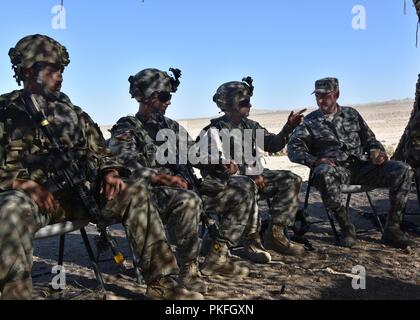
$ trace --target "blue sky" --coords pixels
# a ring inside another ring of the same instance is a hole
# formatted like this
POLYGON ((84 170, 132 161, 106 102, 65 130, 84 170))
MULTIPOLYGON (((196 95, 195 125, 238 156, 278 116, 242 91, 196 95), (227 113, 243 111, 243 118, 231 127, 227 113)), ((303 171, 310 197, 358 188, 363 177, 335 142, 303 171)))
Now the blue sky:
POLYGON ((136 112, 138 106, 128 93, 128 76, 150 66, 165 70, 177 66, 184 73, 167 115, 177 119, 217 115, 218 110, 211 98, 220 84, 250 75, 254 78, 255 92, 253 100, 254 107, 264 109, 296 109, 303 106, 314 106, 314 99, 310 94, 315 80, 327 76, 337 76, 341 81, 341 103, 359 103, 413 97, 417 76, 420 71, 420 48, 415 49, 416 16, 410 0, 408 0, 407 16, 403 12, 403 0, 319 0, 286 1, 282 0, 121 0, 64 0, 66 12, 66 30, 53 30, 51 8, 61 0, 2 0, 0 6, 0 92, 4 93, 16 88, 7 52, 22 37, 29 34, 40 33, 53 37, 66 46, 70 54, 71 63, 64 73, 63 91, 68 94, 74 103, 81 106, 100 124, 112 124, 121 116, 136 112), (352 29, 352 7, 361 4, 366 8, 366 30, 352 29))

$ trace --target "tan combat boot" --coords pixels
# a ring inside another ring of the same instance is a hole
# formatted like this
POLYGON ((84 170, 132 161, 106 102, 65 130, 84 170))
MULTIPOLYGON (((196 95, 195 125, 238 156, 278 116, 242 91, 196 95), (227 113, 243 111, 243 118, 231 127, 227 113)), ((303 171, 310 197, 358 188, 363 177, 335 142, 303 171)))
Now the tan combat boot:
POLYGON ((211 246, 210 252, 208 254, 205 259, 201 273, 206 276, 216 275, 233 276, 247 276, 249 273, 249 268, 245 267, 231 261, 228 255, 228 248, 227 243, 218 240, 214 240, 211 246))
POLYGON ((267 249, 276 251, 281 254, 289 255, 294 256, 301 256, 305 254, 305 249, 303 245, 293 242, 288 240, 284 233, 285 226, 277 224, 270 223, 269 227, 265 234, 264 241, 264 245, 267 249))
POLYGON ((202 293, 207 293, 208 287, 207 283, 200 279, 200 275, 197 260, 193 260, 185 263, 181 268, 180 273, 178 279, 178 283, 188 289, 194 291, 202 293))
POLYGON ((257 263, 268 263, 271 261, 271 257, 270 253, 266 250, 262 244, 260 239, 260 235, 258 233, 254 233, 246 238, 244 242, 244 250, 247 257, 250 260, 257 263))
POLYGON ((146 297, 151 299, 170 300, 204 300, 204 296, 197 292, 190 291, 185 288, 180 286, 175 280, 172 276, 166 276, 157 280, 152 283, 148 284, 146 292, 146 297))

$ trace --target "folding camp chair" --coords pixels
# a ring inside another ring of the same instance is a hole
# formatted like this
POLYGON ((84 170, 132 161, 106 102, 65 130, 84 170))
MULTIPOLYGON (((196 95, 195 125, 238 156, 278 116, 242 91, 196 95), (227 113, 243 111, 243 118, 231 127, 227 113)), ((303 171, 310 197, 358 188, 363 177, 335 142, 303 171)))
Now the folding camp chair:
MULTIPOLYGON (((88 238, 85 228, 90 222, 86 220, 76 220, 72 221, 68 221, 54 224, 46 226, 40 229, 35 235, 35 240, 38 240, 58 236, 60 236, 59 250, 58 265, 63 266, 65 243, 65 234, 78 230, 80 231, 83 241, 91 263, 97 281, 100 289, 105 292, 104 283, 102 275, 99 269, 96 261, 94 255, 93 251, 88 238)), ((47 273, 34 275, 33 278, 34 278, 50 274, 50 272, 47 273)))
MULTIPOLYGON (((379 218, 371 197, 369 192, 377 188, 375 188, 363 185, 345 185, 347 184, 341 186, 341 190, 342 194, 347 194, 346 209, 348 215, 348 210, 350 203, 351 195, 357 193, 365 193, 369 202, 370 206, 372 210, 372 214, 382 234, 384 231, 382 223, 379 218)), ((309 175, 307 190, 306 192, 304 205, 303 209, 306 210, 309 204, 309 197, 312 185, 313 169, 311 169, 309 175)), ((339 234, 336 228, 334 221, 333 214, 324 206, 325 210, 327 214, 330 224, 336 239, 338 242, 340 239, 339 234)))

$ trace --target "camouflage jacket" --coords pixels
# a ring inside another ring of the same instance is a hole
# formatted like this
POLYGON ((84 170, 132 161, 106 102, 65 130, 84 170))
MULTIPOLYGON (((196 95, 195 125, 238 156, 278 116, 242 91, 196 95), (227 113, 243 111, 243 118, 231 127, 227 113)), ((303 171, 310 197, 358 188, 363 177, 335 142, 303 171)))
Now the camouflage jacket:
POLYGON ((333 159, 339 163, 345 162, 354 157, 360 160, 366 160, 366 153, 371 149, 384 149, 381 143, 376 139, 374 134, 359 113, 354 108, 348 107, 339 107, 339 110, 330 121, 319 109, 306 116, 304 122, 299 126, 294 131, 287 148, 289 159, 294 162, 306 165, 311 167, 317 159, 324 158, 328 158, 333 159))
MULTIPOLYGON (((275 134, 271 133, 257 122, 246 118, 242 120, 240 124, 236 125, 233 123, 228 115, 225 115, 216 119, 212 119, 210 125, 204 128, 202 132, 205 132, 212 128, 219 130, 227 129, 230 133, 234 129, 238 129, 242 132, 245 130, 250 130, 252 139, 251 143, 252 145, 252 153, 255 154, 257 130, 261 130, 263 134, 263 145, 259 146, 264 151, 271 153, 275 153, 281 151, 286 145, 289 139, 293 129, 287 122, 279 134, 275 134)), ((210 165, 205 167, 201 170, 203 176, 218 176, 217 171, 217 166, 212 166, 210 165)), ((243 151, 243 143, 241 147, 235 147, 235 145, 238 141, 231 138, 230 155, 225 155, 225 157, 230 157, 230 159, 236 159, 234 153, 239 148, 243 151)), ((238 174, 245 175, 245 160, 243 156, 238 163, 239 170, 238 174)))
MULTIPOLYGON (((0 191, 11 189, 14 179, 28 179, 33 180, 41 184, 47 181, 51 168, 41 165, 34 168, 29 167, 24 160, 26 155, 43 156, 48 155, 51 144, 37 124, 32 120, 26 110, 22 96, 22 91, 14 91, 0 97, 0 191)), ((81 108, 74 106, 65 94, 61 94, 60 98, 53 102, 47 102, 42 96, 34 95, 37 101, 48 120, 56 136, 64 147, 68 148, 83 168, 98 175, 105 170, 116 169, 124 176, 129 173, 111 157, 105 146, 105 142, 98 126, 81 108)))
POLYGON ((138 171, 140 169, 151 168, 156 170, 143 170, 142 176, 146 177, 158 171, 173 175, 179 174, 174 168, 167 164, 159 162, 156 156, 158 149, 165 141, 157 141, 157 134, 162 129, 168 129, 173 131, 176 135, 176 142, 170 147, 175 147, 170 150, 176 154, 176 163, 178 163, 178 158, 180 139, 185 139, 185 145, 187 149, 194 144, 194 140, 190 137, 185 129, 177 122, 169 118, 156 114, 147 120, 138 113, 134 116, 130 116, 124 117, 118 120, 111 130, 111 138, 109 142, 109 147, 112 153, 117 156, 118 161, 132 171, 138 171), (185 136, 179 134, 181 130, 185 132, 185 136))

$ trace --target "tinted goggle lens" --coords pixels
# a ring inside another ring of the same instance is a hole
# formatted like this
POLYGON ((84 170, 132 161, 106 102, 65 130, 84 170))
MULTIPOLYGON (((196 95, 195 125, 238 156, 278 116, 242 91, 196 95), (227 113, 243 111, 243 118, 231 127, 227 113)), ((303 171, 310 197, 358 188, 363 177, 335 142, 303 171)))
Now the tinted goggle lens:
POLYGON ((157 97, 160 102, 164 103, 170 100, 171 100, 172 96, 169 92, 159 92, 157 97))
POLYGON ((241 107, 249 107, 250 103, 250 99, 245 99, 247 100, 243 100, 239 102, 238 106, 241 107))

